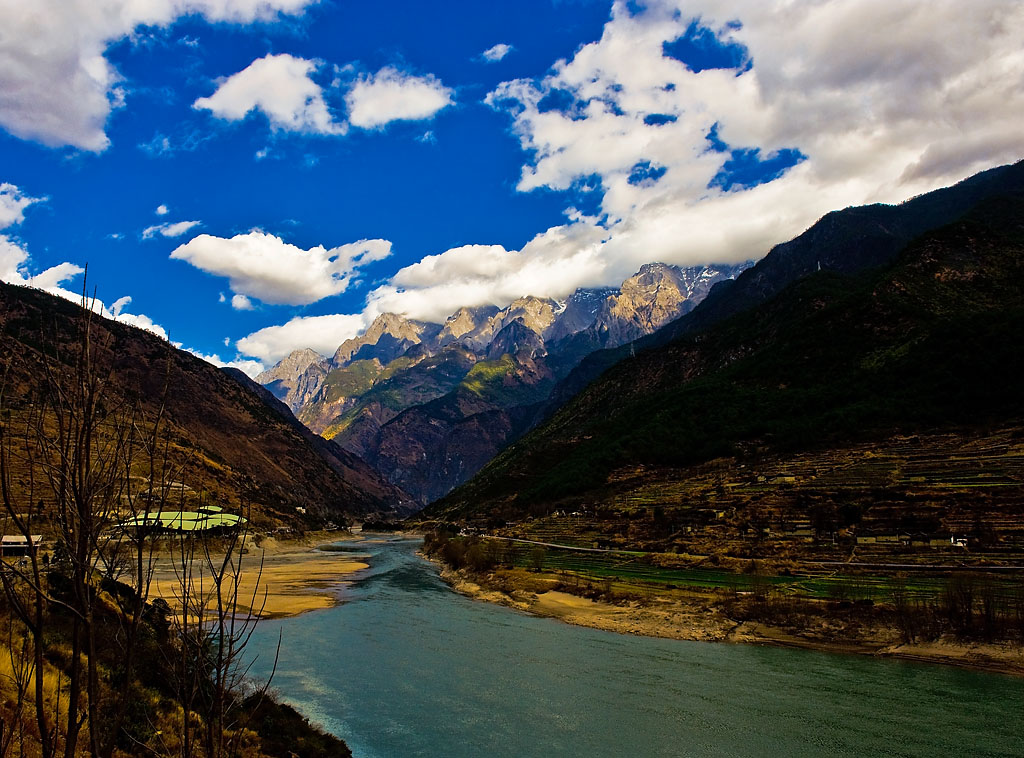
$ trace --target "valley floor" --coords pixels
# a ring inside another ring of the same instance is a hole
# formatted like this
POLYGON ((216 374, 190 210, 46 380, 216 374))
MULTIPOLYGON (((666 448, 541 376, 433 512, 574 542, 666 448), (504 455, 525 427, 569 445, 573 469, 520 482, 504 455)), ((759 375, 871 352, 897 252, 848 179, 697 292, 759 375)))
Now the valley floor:
POLYGON ((475 574, 441 565, 441 576, 454 590, 474 599, 495 603, 567 623, 619 633, 684 640, 785 646, 840 653, 871 655, 959 666, 1024 677, 1024 646, 1014 642, 966 642, 943 638, 934 641, 903 643, 900 632, 879 613, 857 609, 833 609, 826 603, 809 603, 761 613, 764 619, 752 619, 751 598, 729 599, 717 593, 676 591, 663 594, 650 591, 638 594, 635 587, 608 589, 614 601, 584 597, 583 593, 593 594, 592 588, 568 586, 561 576, 518 569, 501 569, 485 574, 475 574))

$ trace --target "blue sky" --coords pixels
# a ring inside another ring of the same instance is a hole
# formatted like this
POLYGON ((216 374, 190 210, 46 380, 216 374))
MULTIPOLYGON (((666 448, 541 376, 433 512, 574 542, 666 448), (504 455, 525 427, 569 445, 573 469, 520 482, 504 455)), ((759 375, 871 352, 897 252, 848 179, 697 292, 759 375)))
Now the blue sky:
POLYGON ((83 265, 110 314, 159 332, 201 354, 256 370, 307 344, 326 354, 385 310, 438 321, 461 305, 504 304, 523 294, 564 297, 577 287, 616 284, 647 260, 685 265, 755 259, 832 208, 870 201, 894 202, 1021 156, 1022 6, 1009 0, 891 4, 872 0, 782 4, 672 0, 614 3, 596 0, 360 3, 337 0, 43 0, 31 5, 0 1, 0 24, 13 32, 0 41, 0 277, 66 294, 80 288, 83 265))

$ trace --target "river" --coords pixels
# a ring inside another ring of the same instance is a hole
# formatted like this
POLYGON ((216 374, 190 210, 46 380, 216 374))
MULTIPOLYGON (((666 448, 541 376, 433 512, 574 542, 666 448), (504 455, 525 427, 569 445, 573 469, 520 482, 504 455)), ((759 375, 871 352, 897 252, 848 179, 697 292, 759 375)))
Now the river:
POLYGON ((289 703, 348 743, 356 758, 584 756, 588 758, 678 756, 1021 756, 1024 752, 1024 680, 939 666, 777 648, 639 638, 573 626, 465 598, 447 588, 431 564, 415 555, 418 541, 395 537, 369 538, 336 546, 366 557, 370 565, 347 590, 342 606, 260 624, 248 651, 258 655, 251 673, 267 676, 279 634, 284 635, 273 688, 289 703))

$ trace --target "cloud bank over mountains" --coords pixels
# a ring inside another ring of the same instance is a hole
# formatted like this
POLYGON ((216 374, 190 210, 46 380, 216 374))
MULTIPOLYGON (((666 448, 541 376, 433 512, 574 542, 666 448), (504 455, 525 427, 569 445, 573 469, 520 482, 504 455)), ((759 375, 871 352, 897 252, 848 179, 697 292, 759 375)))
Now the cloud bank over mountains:
POLYGON ((485 244, 457 247, 406 266, 368 294, 363 314, 295 318, 283 326, 262 329, 239 342, 240 348, 268 363, 301 346, 327 351, 367 326, 378 312, 391 311, 436 322, 463 305, 504 304, 524 294, 562 298, 578 287, 616 283, 650 260, 681 264, 739 261, 762 255, 774 244, 797 235, 830 209, 871 202, 894 202, 954 182, 986 167, 1019 160, 1024 144, 1018 116, 1024 112, 1024 56, 1017 34, 1024 26, 1024 5, 1002 0, 980 0, 967 11, 961 2, 893 3, 880 0, 837 0, 780 4, 713 0, 616 4, 600 39, 580 48, 572 58, 555 62, 544 78, 505 81, 488 94, 485 102, 506 114, 526 156, 518 191, 590 189, 601 194, 599 219, 567 209, 568 223, 540 233, 519 251, 485 244))

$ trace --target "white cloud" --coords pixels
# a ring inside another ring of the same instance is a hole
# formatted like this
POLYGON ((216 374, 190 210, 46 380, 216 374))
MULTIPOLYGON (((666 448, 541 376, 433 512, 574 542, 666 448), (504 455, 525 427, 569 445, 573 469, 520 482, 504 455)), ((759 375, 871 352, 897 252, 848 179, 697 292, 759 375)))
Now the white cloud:
POLYGON ((193 108, 209 110, 219 118, 231 121, 243 120, 250 112, 259 110, 267 117, 274 128, 285 131, 326 135, 345 134, 346 125, 335 122, 329 111, 321 87, 310 77, 318 66, 317 62, 295 57, 288 54, 269 55, 254 61, 245 69, 221 81, 212 96, 196 99, 193 108))
POLYGON ((129 296, 123 296, 115 301, 110 307, 111 312, 116 316, 120 314, 126 306, 130 304, 133 299, 129 296))
POLYGON ((232 297, 231 304, 232 308, 236 310, 254 310, 254 306, 250 299, 244 295, 240 294, 236 294, 232 297))
POLYGON ((523 168, 519 190, 564 189, 596 175, 603 191, 602 206, 609 237, 600 257, 615 276, 647 259, 679 263, 740 260, 761 255, 773 244, 798 234, 828 210, 868 202, 894 202, 956 181, 983 168, 1019 159, 1024 151, 1024 134, 1017 125, 1024 108, 1024 53, 1019 44, 1019 30, 1024 27, 1024 5, 1008 0, 980 0, 967 6, 957 0, 892 4, 884 0, 838 0, 779 4, 713 0, 653 0, 634 16, 626 2, 617 2, 600 40, 582 47, 571 59, 557 62, 545 79, 506 81, 487 97, 491 105, 508 109, 529 161, 523 168), (770 183, 727 191, 713 184, 731 154, 712 150, 707 137, 712 128, 730 148, 758 148, 763 159, 790 148, 807 159, 770 183), (751 65, 747 70, 710 69, 697 72, 663 53, 663 45, 679 38, 696 19, 725 43, 745 46, 751 65), (655 168, 661 176, 637 182, 637 165, 655 168), (566 101, 562 108, 547 107, 557 96, 566 101))
POLYGON ((486 62, 496 62, 501 60, 507 56, 513 49, 511 45, 503 43, 499 43, 484 51, 481 56, 486 62))
POLYGON ((318 245, 306 251, 273 235, 255 230, 225 239, 203 233, 172 252, 171 258, 184 260, 209 273, 228 277, 231 290, 235 293, 258 299, 269 304, 305 305, 345 291, 351 283, 357 269, 372 262, 382 260, 391 254, 391 242, 382 239, 363 240, 328 249, 318 245))
POLYGON ((24 268, 28 260, 28 252, 20 242, 6 235, 0 235, 0 279, 6 282, 14 284, 27 284, 27 273, 24 268))
POLYGON ((431 118, 439 111, 452 104, 452 90, 445 86, 434 75, 416 76, 402 72, 392 67, 385 67, 375 74, 362 76, 353 84, 346 97, 350 123, 354 126, 365 129, 379 128, 395 120, 422 120, 431 118))
POLYGON ((20 223, 24 218, 24 210, 31 204, 41 201, 45 198, 34 198, 25 194, 15 185, 8 183, 0 183, 0 230, 20 223))
POLYGON ((282 325, 263 328, 237 341, 235 346, 241 354, 256 357, 268 365, 275 363, 295 349, 308 347, 324 355, 332 355, 343 341, 361 334, 371 323, 364 314, 337 314, 324 316, 296 317, 282 325))
POLYGON ((167 205, 162 204, 157 207, 155 211, 156 215, 163 216, 169 213, 169 209, 167 205))
POLYGON ((103 55, 110 44, 128 36, 140 26, 167 27, 180 17, 196 13, 211 22, 250 23, 257 20, 271 21, 281 14, 296 14, 316 0, 31 0, 2 0, 0 8, 0 100, 0 126, 20 139, 35 140, 52 147, 69 146, 88 151, 101 152, 110 144, 104 128, 111 111, 123 104, 125 95, 121 75, 103 55))
POLYGON ((264 364, 255 360, 240 358, 228 361, 222 360, 217 353, 209 355, 205 354, 200 351, 190 348, 184 348, 186 351, 199 358, 218 367, 229 367, 241 370, 251 378, 254 378, 265 369, 264 364))
POLYGON ((181 236, 202 223, 196 220, 165 223, 151 226, 144 229, 141 235, 143 239, 150 239, 158 234, 164 237, 173 238, 181 236))
POLYGON ((508 55, 514 49, 512 45, 508 45, 501 41, 493 47, 489 47, 479 55, 491 65, 508 55))
MULTIPOLYGON (((85 271, 82 267, 69 262, 65 262, 49 268, 40 273, 29 278, 28 285, 47 291, 53 291, 85 271)), ((80 297, 80 292, 75 294, 80 297)))
POLYGON ((157 324, 149 317, 143 314, 134 314, 122 312, 115 317, 110 316, 103 307, 102 303, 98 303, 99 311, 105 316, 114 318, 114 320, 148 331, 166 340, 169 339, 169 335, 161 325, 157 324))

